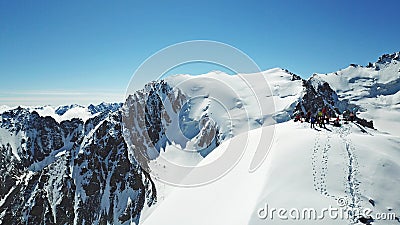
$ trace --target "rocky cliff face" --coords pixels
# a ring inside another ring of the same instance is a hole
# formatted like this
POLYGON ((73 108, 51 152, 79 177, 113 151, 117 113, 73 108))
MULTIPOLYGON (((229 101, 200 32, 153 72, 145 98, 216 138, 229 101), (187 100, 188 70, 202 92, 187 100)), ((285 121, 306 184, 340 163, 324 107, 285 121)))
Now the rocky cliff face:
POLYGON ((204 156, 219 145, 219 133, 217 124, 210 122, 206 114, 202 115, 199 121, 195 121, 187 115, 190 110, 191 102, 187 96, 183 94, 181 90, 172 88, 168 83, 163 80, 159 82, 154 82, 146 85, 145 89, 129 96, 126 101, 123 107, 123 123, 126 140, 132 148, 130 152, 132 153, 132 158, 140 162, 141 166, 148 170, 148 162, 158 157, 167 146, 172 143, 179 145, 183 148, 192 148, 204 156), (190 136, 185 132, 190 130, 190 136))
POLYGON ((127 147, 123 138, 121 126, 121 111, 103 113, 89 120, 85 123, 81 120, 75 119, 58 123, 51 117, 41 117, 35 112, 30 113, 27 109, 17 108, 0 115, 1 126, 0 165, 1 180, 0 195, 1 224, 123 224, 138 221, 141 209, 146 203, 150 205, 156 201, 156 192, 149 175, 129 160, 127 147))

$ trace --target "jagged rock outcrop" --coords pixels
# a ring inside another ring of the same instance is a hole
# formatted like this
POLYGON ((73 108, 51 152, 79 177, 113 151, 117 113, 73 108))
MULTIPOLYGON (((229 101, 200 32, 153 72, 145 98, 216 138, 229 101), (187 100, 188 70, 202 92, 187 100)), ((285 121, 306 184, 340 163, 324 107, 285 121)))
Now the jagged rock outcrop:
POLYGON ((400 52, 394 52, 396 53, 388 54, 384 54, 381 56, 379 58, 377 62, 377 63, 382 64, 384 64, 392 62, 393 60, 400 61, 400 52))
POLYGON ((295 113, 299 113, 301 112, 306 113, 309 111, 314 114, 322 110, 323 107, 325 107, 328 113, 332 115, 341 114, 346 110, 352 109, 357 106, 348 103, 348 101, 339 100, 337 93, 333 90, 327 82, 319 82, 314 80, 311 78, 308 80, 303 80, 304 93, 295 108, 295 113))

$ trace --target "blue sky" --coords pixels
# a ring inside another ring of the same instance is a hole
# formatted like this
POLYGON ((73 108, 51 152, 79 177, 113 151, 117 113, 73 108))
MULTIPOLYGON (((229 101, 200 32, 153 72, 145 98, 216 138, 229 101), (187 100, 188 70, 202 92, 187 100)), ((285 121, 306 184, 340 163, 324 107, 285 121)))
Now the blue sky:
MULTIPOLYGON (((333 1, 244 1, 237 3, 233 1, 52 1, 20 1, 0 1, 0 105, 31 105, 80 103, 84 104, 105 101, 122 101, 122 97, 133 73, 144 60, 162 48, 183 41, 202 39, 220 41, 236 47, 247 54, 264 70, 275 67, 286 68, 306 78, 315 72, 324 73, 335 71, 353 63, 365 65, 370 61, 375 61, 381 54, 400 51, 399 39, 400 33, 398 15, 400 1, 364 1, 360 0, 346 1, 337 0, 333 1)), ((177 73, 203 73, 214 68, 209 66, 179 67, 177 73)))

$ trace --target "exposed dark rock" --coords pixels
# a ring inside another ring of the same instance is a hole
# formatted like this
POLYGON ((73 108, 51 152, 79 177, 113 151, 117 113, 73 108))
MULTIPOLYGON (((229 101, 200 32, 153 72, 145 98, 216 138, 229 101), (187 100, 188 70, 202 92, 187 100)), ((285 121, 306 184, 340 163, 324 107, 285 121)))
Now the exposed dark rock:
POLYGON ((396 52, 396 53, 389 54, 385 54, 379 57, 379 58, 377 62, 377 63, 382 64, 384 64, 392 62, 393 60, 400 61, 400 52, 396 52))
POLYGON ((362 216, 357 220, 360 222, 364 224, 371 225, 372 222, 374 222, 374 220, 371 216, 367 217, 362 216))
POLYGON ((304 95, 296 106, 295 110, 295 114, 303 112, 305 115, 309 111, 314 114, 322 110, 323 107, 326 107, 328 114, 334 115, 337 113, 341 113, 340 109, 344 107, 342 106, 347 104, 347 102, 339 101, 336 92, 332 90, 328 83, 325 82, 321 85, 320 83, 317 87, 317 91, 315 88, 312 79, 303 82, 304 91, 304 95))
POLYGON ((365 127, 369 127, 368 128, 374 129, 373 122, 372 120, 368 121, 365 119, 357 117, 355 117, 356 122, 361 125, 365 127))
POLYGON ((288 71, 290 70, 285 69, 284 71, 289 74, 292 75, 291 81, 299 80, 303 80, 302 79, 301 77, 297 75, 292 72, 288 71))
POLYGON ((368 200, 371 205, 374 206, 375 206, 375 201, 372 199, 370 199, 368 200))

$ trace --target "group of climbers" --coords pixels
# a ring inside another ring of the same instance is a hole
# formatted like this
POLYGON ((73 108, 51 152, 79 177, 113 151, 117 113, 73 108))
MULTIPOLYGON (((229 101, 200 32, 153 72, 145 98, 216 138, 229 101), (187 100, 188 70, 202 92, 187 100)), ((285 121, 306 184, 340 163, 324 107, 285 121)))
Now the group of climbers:
MULTIPOLYGON (((336 127, 341 127, 339 115, 336 115, 327 109, 327 107, 322 107, 322 109, 315 113, 310 112, 312 111, 308 111, 305 115, 304 112, 297 113, 294 119, 295 122, 299 121, 302 122, 308 122, 312 125, 310 125, 311 128, 315 128, 316 123, 321 128, 325 128, 326 130, 326 124, 330 124, 331 121, 332 125, 336 127), (331 118, 335 119, 331 120, 331 118)), ((349 120, 352 121, 354 120, 354 113, 350 113, 352 114, 349 114, 349 120)))

